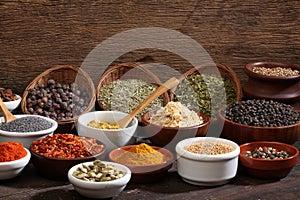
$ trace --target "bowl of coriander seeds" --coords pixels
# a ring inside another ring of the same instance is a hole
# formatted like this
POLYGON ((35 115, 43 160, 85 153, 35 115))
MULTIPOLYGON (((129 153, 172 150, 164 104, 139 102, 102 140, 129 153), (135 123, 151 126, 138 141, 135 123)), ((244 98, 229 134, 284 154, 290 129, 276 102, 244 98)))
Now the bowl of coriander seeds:
POLYGON ((274 100, 287 103, 298 101, 300 100, 300 66, 285 63, 273 62, 256 62, 254 63, 250 63, 245 66, 245 71, 248 76, 248 80, 245 84, 243 88, 243 94, 249 98, 262 99, 274 100))
POLYGON ((194 138, 189 138, 181 141, 176 145, 177 161, 177 169, 178 173, 182 178, 186 182, 194 185, 207 186, 214 186, 223 185, 229 182, 236 176, 238 165, 238 156, 240 152, 240 148, 239 145, 232 141, 225 139, 213 137, 196 137, 194 138))

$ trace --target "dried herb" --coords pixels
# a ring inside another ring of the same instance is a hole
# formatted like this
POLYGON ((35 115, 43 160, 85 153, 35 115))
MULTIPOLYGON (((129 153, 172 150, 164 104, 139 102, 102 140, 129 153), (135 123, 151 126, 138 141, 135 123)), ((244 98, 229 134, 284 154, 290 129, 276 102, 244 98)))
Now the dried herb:
MULTIPOLYGON (((106 110, 114 110, 129 113, 134 109, 147 97, 153 92, 155 91, 158 86, 157 85, 148 83, 141 80, 135 79, 128 79, 126 80, 119 80, 111 82, 105 85, 100 89, 98 97, 102 104, 106 110)), ((163 106, 164 101, 162 95, 156 99, 150 104, 140 113, 136 116, 140 121, 142 114, 149 110, 159 108, 163 106)))
POLYGON ((188 77, 180 83, 174 93, 175 95, 175 101, 179 101, 187 107, 192 110, 198 110, 205 113, 211 117, 212 121, 217 120, 217 113, 219 109, 224 105, 229 104, 235 102, 237 98, 235 89, 232 84, 229 80, 214 74, 205 74, 199 75, 193 75, 188 77))

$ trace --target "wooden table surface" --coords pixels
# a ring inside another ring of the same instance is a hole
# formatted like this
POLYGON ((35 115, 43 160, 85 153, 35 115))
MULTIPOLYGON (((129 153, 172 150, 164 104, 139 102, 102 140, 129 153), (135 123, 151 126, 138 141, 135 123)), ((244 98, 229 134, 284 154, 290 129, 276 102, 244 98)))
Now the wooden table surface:
MULTIPOLYGON (((225 185, 216 187, 206 187, 190 185, 182 180, 177 173, 175 168, 171 169, 166 178, 163 179, 158 182, 145 184, 129 183, 123 192, 119 195, 111 199, 115 200, 156 199, 170 199, 174 200, 183 199, 187 200, 202 199, 211 200, 220 199, 224 200, 228 199, 267 200, 271 199, 274 200, 283 200, 285 199, 292 200, 300 199, 300 165, 299 161, 288 176, 280 180, 264 180, 250 177, 244 174, 242 169, 240 167, 238 170, 237 176, 229 183, 225 185)), ((0 199, 11 200, 26 200, 52 200, 56 199, 63 200, 67 199, 78 200, 86 199, 78 194, 74 189, 72 185, 68 182, 55 181, 47 179, 39 175, 33 165, 30 163, 25 169, 22 174, 14 179, 3 181, 0 182, 0 199)), ((300 140, 293 144, 299 148, 300 148, 300 140)))

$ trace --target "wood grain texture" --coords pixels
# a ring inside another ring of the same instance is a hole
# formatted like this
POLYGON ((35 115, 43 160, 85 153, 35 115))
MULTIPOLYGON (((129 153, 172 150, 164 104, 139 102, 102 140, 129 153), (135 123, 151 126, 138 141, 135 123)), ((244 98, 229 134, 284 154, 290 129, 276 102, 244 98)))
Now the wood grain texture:
MULTIPOLYGON (((274 61, 298 64, 300 52, 300 2, 296 0, 284 1, 266 0, 262 2, 258 0, 244 1, 231 0, 227 1, 218 0, 214 1, 202 0, 195 1, 187 0, 160 0, 140 1, 136 0, 72 1, 48 1, 44 0, 30 1, 15 1, 5 0, 0 2, 0 25, 1 29, 0 36, 0 87, 9 87, 18 93, 22 93, 26 86, 39 74, 50 67, 63 64, 71 64, 80 65, 88 54, 101 42, 115 34, 135 28, 152 27, 160 27, 178 31, 190 37, 202 45, 215 62, 220 62, 231 66, 239 76, 242 82, 247 79, 243 69, 246 63, 257 61, 274 61)), ((163 63, 182 73, 192 66, 179 56, 169 52, 155 49, 140 49, 124 54, 114 62, 142 61, 163 63)))

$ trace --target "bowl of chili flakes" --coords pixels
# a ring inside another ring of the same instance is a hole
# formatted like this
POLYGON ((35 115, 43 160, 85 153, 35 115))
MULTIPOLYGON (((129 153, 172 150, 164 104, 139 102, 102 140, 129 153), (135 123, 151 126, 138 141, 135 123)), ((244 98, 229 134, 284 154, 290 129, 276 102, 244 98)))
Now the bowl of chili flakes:
POLYGON ((56 180, 61 180, 65 181, 68 180, 67 174, 70 168, 77 164, 90 161, 97 160, 95 159, 101 160, 105 158, 106 147, 103 143, 96 139, 92 138, 79 136, 67 133, 62 134, 58 133, 57 134, 49 135, 42 139, 38 140, 32 142, 29 148, 32 156, 31 160, 34 166, 41 175, 49 179, 56 180))

